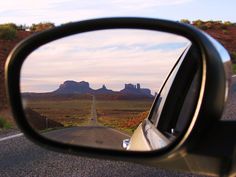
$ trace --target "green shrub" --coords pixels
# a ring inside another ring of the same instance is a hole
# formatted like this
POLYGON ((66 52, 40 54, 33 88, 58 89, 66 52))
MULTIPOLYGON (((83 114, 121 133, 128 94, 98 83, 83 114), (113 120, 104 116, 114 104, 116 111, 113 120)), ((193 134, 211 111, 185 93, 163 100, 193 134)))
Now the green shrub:
POLYGON ((187 19, 181 19, 180 21, 181 23, 190 24, 190 21, 187 19))
POLYGON ((232 62, 232 66, 233 74, 236 74, 236 51, 232 51, 234 52, 230 52, 230 54, 232 62))
POLYGON ((230 52, 231 59, 234 64, 236 64, 236 51, 232 51, 234 52, 230 52))
POLYGON ((29 27, 24 24, 25 25, 19 25, 17 26, 17 30, 19 30, 24 31, 28 29, 29 27))
POLYGON ((233 24, 229 21, 225 21, 224 24, 226 26, 232 26, 233 24))
POLYGON ((210 21, 195 20, 197 21, 193 21, 192 24, 197 27, 204 30, 211 29, 218 29, 227 30, 228 27, 234 25, 234 24, 228 21, 225 22, 219 21, 208 20, 210 21))
POLYGON ((54 23, 48 22, 43 22, 45 23, 32 24, 31 28, 30 26, 30 31, 37 32, 43 31, 51 28, 55 27, 54 23))
POLYGON ((0 129, 8 129, 12 128, 12 125, 8 122, 2 117, 0 117, 0 129))
POLYGON ((201 28, 202 24, 203 26, 203 21, 199 20, 195 20, 197 21, 193 21, 193 25, 199 28, 201 28))
POLYGON ((236 74, 236 64, 232 64, 232 66, 233 74, 236 74))
POLYGON ((231 52, 231 58, 232 56, 235 60, 236 58, 236 51, 232 51, 234 52, 231 52))
POLYGON ((1 24, 0 27, 0 39, 5 40, 11 40, 15 38, 16 37, 16 33, 17 29, 16 31, 17 26, 11 23, 9 24, 1 24))

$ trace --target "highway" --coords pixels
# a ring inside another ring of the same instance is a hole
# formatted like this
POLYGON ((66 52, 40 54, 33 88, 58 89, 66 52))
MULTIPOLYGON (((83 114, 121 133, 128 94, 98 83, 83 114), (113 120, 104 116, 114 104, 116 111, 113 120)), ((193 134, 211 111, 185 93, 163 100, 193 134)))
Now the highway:
POLYGON ((122 149, 122 141, 127 138, 129 138, 129 136, 123 133, 108 127, 100 126, 83 126, 79 127, 76 127, 68 128, 57 130, 44 134, 48 138, 60 141, 67 143, 80 145, 87 146, 99 147, 103 148, 122 149))
POLYGON ((104 148, 108 148, 123 150, 122 145, 122 141, 125 139, 130 138, 130 136, 124 133, 109 127, 106 127, 98 124, 97 119, 96 104, 96 100, 95 96, 93 96, 91 108, 91 116, 89 121, 88 126, 81 126, 66 128, 60 129, 42 134, 48 138, 67 143, 86 146, 90 146, 104 148))
MULTIPOLYGON (((199 175, 182 173, 165 170, 132 163, 117 161, 104 160, 98 159, 88 158, 53 152, 38 146, 34 144, 24 137, 20 132, 16 130, 9 131, 11 132, 0 133, 0 177, 30 177, 34 176, 53 177, 73 177, 77 176, 86 177, 127 177, 155 177, 172 176, 176 177, 193 176, 201 176, 199 175)), ((232 87, 233 87, 232 92, 228 103, 226 107, 226 111, 222 119, 232 120, 236 120, 236 77, 234 77, 232 87)))
POLYGON ((23 136, 13 138, 2 141, 0 139, 0 177, 68 177, 127 177, 155 177, 172 176, 176 177, 181 176, 183 177, 187 175, 178 173, 137 164, 125 162, 96 159, 92 158, 88 158, 59 153, 47 150, 34 144, 23 136))

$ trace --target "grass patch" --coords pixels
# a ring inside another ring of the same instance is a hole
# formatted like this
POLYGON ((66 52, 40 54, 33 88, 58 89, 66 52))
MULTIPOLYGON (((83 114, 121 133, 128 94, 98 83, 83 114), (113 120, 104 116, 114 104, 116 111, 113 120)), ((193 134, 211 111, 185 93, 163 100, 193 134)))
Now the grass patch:
POLYGON ((12 125, 8 122, 1 116, 0 117, 0 128, 3 129, 8 129, 12 128, 12 125))
POLYGON ((0 39, 5 40, 11 40, 16 38, 16 29, 15 29, 16 27, 12 24, 1 24, 0 27, 0 39))
POLYGON ((233 64, 232 65, 233 74, 236 74, 236 64, 235 63, 233 64))

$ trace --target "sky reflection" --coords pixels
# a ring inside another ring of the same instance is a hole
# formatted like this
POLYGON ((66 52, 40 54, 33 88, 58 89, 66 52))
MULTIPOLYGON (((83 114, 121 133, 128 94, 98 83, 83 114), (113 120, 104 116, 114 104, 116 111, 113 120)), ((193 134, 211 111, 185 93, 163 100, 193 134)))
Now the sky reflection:
POLYGON ((125 83, 131 83, 135 84, 140 83, 142 87, 151 89, 153 93, 158 90, 182 52, 190 41, 180 36, 167 33, 144 30, 124 29, 118 30, 104 30, 79 34, 64 38, 50 43, 41 47, 29 55, 22 68, 21 77, 21 88, 22 92, 49 92, 55 90, 66 80, 83 81, 89 82, 91 88, 96 89, 101 88, 104 83, 110 89, 117 91, 123 89, 125 83))

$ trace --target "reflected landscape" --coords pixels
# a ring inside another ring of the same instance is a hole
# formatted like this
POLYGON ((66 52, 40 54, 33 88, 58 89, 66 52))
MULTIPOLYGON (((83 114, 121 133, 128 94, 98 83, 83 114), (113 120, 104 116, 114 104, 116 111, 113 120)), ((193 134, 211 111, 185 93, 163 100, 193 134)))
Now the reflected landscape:
POLYGON ((25 110, 28 118, 34 118, 35 120, 30 119, 30 122, 35 129, 42 130, 48 130, 59 129, 68 127, 62 131, 54 131, 51 133, 45 133, 51 138, 59 139, 66 142, 74 143, 82 145, 89 145, 92 141, 98 143, 99 147, 109 147, 114 146, 114 148, 122 148, 121 145, 122 140, 130 137, 139 124, 147 117, 149 110, 154 99, 154 96, 148 93, 149 89, 143 89, 131 84, 127 84, 124 89, 119 92, 114 92, 103 87, 103 88, 97 90, 93 90, 89 87, 88 83, 84 82, 66 81, 61 85, 59 89, 51 93, 23 93, 22 96, 28 106, 25 110), (77 86, 76 93, 71 94, 71 89, 73 86, 77 86), (65 92, 70 89, 70 93, 65 92), (86 90, 84 85, 88 86, 86 90))
POLYGON ((162 85, 173 67, 185 49, 189 41, 183 37, 162 32, 158 32, 143 30, 123 30, 104 30, 76 35, 61 39, 41 47, 29 55, 22 68, 21 75, 21 84, 22 100, 26 116, 31 126, 44 136, 53 140, 72 144, 102 148, 125 150, 124 143, 129 143, 129 140, 142 122, 147 119, 153 103, 162 85))

